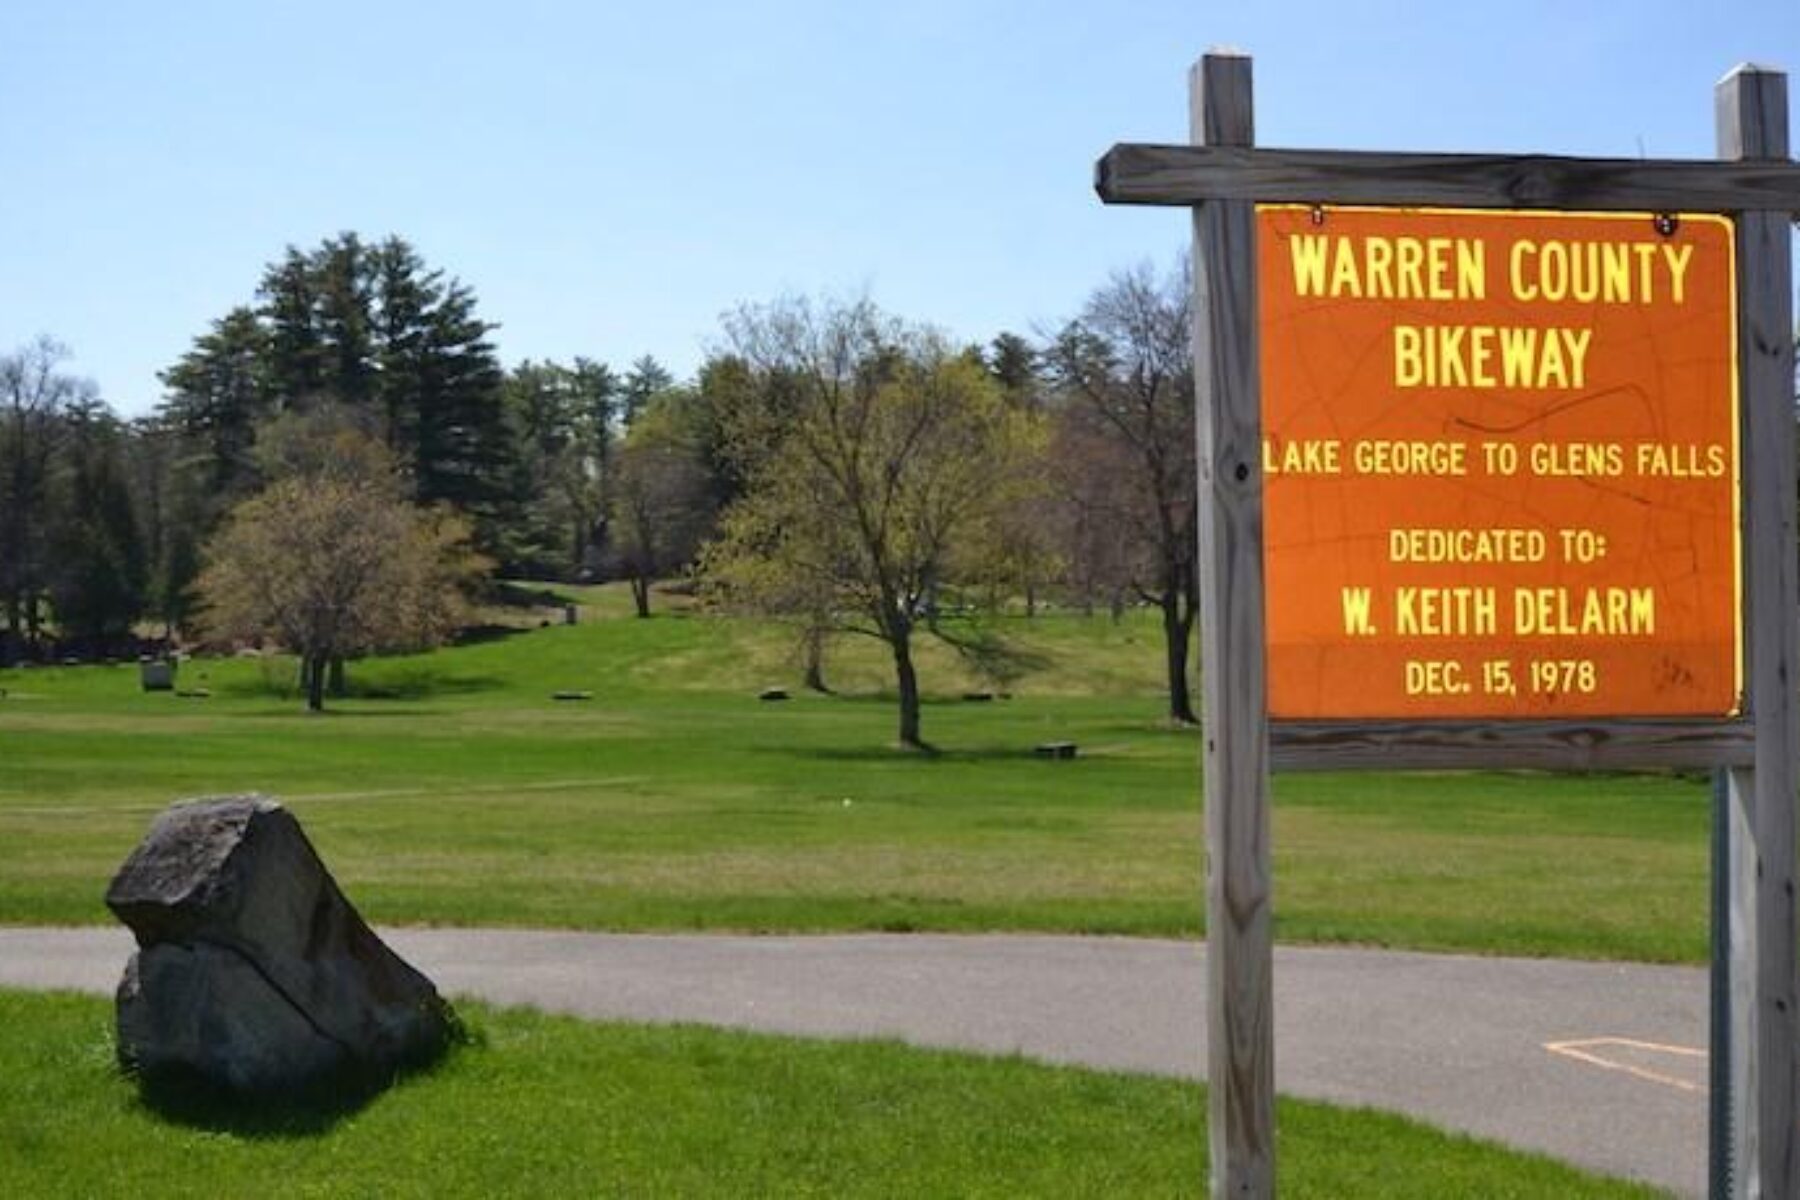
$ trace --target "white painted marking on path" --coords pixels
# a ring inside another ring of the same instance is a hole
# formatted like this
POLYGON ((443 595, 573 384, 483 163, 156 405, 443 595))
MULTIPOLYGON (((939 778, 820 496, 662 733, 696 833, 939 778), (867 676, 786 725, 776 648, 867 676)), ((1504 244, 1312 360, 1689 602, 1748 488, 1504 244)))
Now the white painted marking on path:
POLYGON ((1651 1082, 1694 1093, 1705 1092, 1704 1084, 1620 1060, 1616 1052, 1621 1049, 1671 1056, 1686 1061, 1707 1059, 1707 1050, 1618 1037, 1593 1038, 1545 1043, 1543 1047, 1547 1051, 1608 1070, 1618 1071, 1651 1082), (1614 1058, 1598 1051, 1603 1049, 1613 1052, 1614 1058))

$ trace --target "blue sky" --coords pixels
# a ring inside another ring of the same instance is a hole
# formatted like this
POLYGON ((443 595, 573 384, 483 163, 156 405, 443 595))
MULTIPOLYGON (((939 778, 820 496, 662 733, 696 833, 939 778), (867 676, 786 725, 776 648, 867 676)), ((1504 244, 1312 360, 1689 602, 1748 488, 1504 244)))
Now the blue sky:
POLYGON ((150 3, 8 0, 0 43, 0 351, 46 332, 70 344, 72 371, 93 377, 116 409, 145 413, 161 398, 156 375, 231 305, 250 300, 263 263, 341 231, 401 235, 475 289, 504 360, 585 355, 621 366, 648 351, 683 375, 698 365, 726 308, 790 292, 870 293, 883 307, 972 341, 1059 324, 1111 270, 1145 259, 1169 261, 1187 236, 1179 211, 1104 209, 1090 192, 1092 160, 1114 141, 1185 141, 1185 70, 1210 45, 1236 45, 1256 58, 1258 139, 1268 145, 1705 158, 1713 151, 1712 84, 1745 59, 1800 72, 1800 4, 1793 0, 1460 3, 1176 2, 644 3, 150 3))

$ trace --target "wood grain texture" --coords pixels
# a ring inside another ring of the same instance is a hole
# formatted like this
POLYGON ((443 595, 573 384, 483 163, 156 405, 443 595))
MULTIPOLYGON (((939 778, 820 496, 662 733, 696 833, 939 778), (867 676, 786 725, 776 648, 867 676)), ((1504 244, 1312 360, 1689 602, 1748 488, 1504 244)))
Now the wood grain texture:
POLYGON ((1460 207, 1731 212, 1749 210, 1800 212, 1800 166, 1775 160, 1733 162, 1581 159, 1534 155, 1428 154, 1141 144, 1114 145, 1095 165, 1095 189, 1103 201, 1113 204, 1186 206, 1215 201, 1241 201, 1460 207))
MULTIPOLYGON (((1275 1193, 1271 874, 1260 460, 1260 402, 1253 205, 1232 201, 1196 209, 1194 216, 1196 280, 1195 328, 1201 629, 1207 856, 1208 1073, 1211 1194, 1215 1197, 1269 1197, 1275 1193)), ((1251 61, 1245 57, 1206 56, 1190 78, 1190 115, 1194 140, 1211 145, 1248 145, 1254 137, 1251 61)))
POLYGON ((1501 722, 1481 721, 1275 721, 1270 726, 1272 765, 1277 770, 1533 769, 1538 770, 1704 769, 1725 765, 1748 766, 1754 763, 1755 740, 1753 723, 1747 719, 1702 721, 1668 719, 1614 720, 1501 722))
MULTIPOLYGON (((1733 1149, 1733 1196, 1792 1197, 1800 1186, 1800 1131, 1796 1127, 1796 1028, 1795 811, 1800 772, 1800 712, 1795 693, 1800 644, 1800 606, 1797 602, 1790 223, 1784 211, 1743 213, 1738 219, 1739 353, 1746 502, 1746 681, 1755 735, 1754 765, 1728 773, 1727 856, 1733 1149)), ((1747 160, 1785 159, 1788 153, 1786 78, 1778 72, 1742 67, 1720 83, 1715 98, 1720 157, 1747 160)))
POLYGON ((1247 58, 1211 55, 1196 66, 1191 85, 1192 147, 1117 145, 1096 167, 1096 188, 1108 203, 1182 205, 1194 207, 1195 307, 1207 857, 1210 1132, 1214 1197, 1272 1196, 1275 1182, 1269 769, 1506 767, 1566 770, 1727 766, 1733 1082, 1737 1091, 1736 1196, 1794 1196, 1800 1184, 1796 1043, 1795 809, 1800 773, 1800 707, 1794 694, 1800 662, 1800 612, 1796 576, 1793 368, 1788 220, 1800 210, 1800 169, 1788 160, 1785 76, 1742 68, 1719 85, 1720 163, 1582 160, 1537 156, 1382 154, 1254 149, 1251 65, 1247 58), (1254 202, 1283 202, 1528 209, 1711 211, 1737 214, 1746 527, 1745 566, 1747 717, 1733 720, 1629 719, 1552 722, 1269 722, 1266 707, 1254 202))

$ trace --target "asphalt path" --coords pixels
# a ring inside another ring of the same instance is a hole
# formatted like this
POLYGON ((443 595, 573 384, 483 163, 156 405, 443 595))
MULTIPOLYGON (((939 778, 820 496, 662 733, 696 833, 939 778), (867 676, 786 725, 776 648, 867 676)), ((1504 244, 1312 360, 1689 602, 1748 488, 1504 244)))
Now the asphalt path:
MULTIPOLYGON (((778 1033, 839 1038, 889 1037, 921 1045, 1024 1055, 1052 1062, 1192 1077, 1204 1076, 1204 950, 1195 943, 1157 940, 1027 936, 880 935, 773 937, 619 935, 509 930, 391 929, 381 935, 448 993, 596 1018, 690 1022, 778 1033)), ((1692 1196, 1705 1191, 1707 980, 1702 969, 1438 955, 1354 949, 1279 947, 1275 957, 1277 1087, 1284 1094, 1384 1109, 1692 1196)), ((122 928, 0 928, 0 986, 111 992, 133 946, 122 928)))

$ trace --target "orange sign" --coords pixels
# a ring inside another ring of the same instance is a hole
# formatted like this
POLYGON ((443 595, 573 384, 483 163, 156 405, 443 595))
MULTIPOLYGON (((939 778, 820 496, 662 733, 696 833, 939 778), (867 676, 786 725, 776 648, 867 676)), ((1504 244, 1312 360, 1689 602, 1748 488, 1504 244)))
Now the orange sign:
POLYGON ((1720 216, 1378 209, 1268 205, 1257 207, 1269 709, 1277 719, 1731 715, 1741 706, 1739 484, 1733 225, 1720 216))

